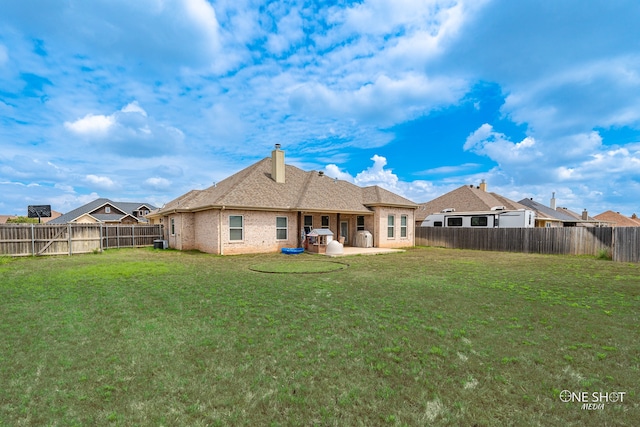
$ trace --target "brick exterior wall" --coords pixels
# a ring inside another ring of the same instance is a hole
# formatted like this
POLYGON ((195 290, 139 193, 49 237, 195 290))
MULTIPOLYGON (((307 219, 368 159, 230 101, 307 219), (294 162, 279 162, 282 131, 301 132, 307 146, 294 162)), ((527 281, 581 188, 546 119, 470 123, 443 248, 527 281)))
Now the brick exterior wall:
POLYGON ((415 246, 415 209, 383 207, 376 207, 374 210, 375 232, 373 232, 374 238, 374 246, 382 248, 398 248, 415 246), (388 237, 388 216, 391 215, 395 217, 395 230, 393 239, 388 237), (401 237, 401 215, 407 215, 407 237, 401 237))
MULTIPOLYGON (((303 226, 305 213, 300 215, 300 224, 298 224, 298 212, 280 212, 245 210, 227 210, 210 210, 194 213, 176 213, 163 218, 166 236, 170 247, 181 250, 198 250, 208 253, 229 255, 236 254, 277 252, 286 247, 297 247, 300 232, 303 226), (234 215, 243 216, 243 239, 239 241, 230 240, 229 217, 234 215), (278 240, 276 237, 276 217, 287 217, 287 240, 278 240), (175 220, 175 234, 171 233, 171 218, 175 220)), ((375 247, 389 248, 415 246, 414 229, 414 210, 397 208, 374 208, 374 215, 364 215, 365 229, 372 233, 375 247), (396 219, 395 238, 387 239, 387 215, 394 215, 396 219), (407 215, 407 237, 400 237, 400 227, 401 215, 407 215)), ((313 228, 322 228, 322 216, 329 216, 329 228, 334 234, 334 238, 338 238, 339 222, 348 222, 347 246, 353 245, 357 231, 357 215, 341 214, 338 222, 338 214, 307 213, 313 217, 313 228)))
POLYGON ((261 253, 272 252, 276 252, 285 247, 297 247, 299 228, 297 224, 297 212, 270 212, 258 211, 226 210, 222 212, 222 238, 223 254, 261 253), (229 216, 239 215, 243 216, 244 231, 243 241, 234 241, 230 240, 229 224, 229 216), (287 217, 287 240, 276 240, 276 217, 287 217))

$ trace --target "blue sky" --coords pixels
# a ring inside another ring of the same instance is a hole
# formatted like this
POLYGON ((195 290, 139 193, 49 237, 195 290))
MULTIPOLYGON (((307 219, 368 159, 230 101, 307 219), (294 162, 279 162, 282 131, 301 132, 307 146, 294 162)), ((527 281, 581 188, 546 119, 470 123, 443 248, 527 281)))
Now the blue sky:
POLYGON ((0 213, 25 215, 28 204, 48 204, 63 213, 101 196, 120 201, 147 201, 159 206, 190 190, 204 188, 269 155, 275 143, 282 144, 288 162, 306 170, 324 170, 327 174, 362 185, 379 184, 416 202, 426 202, 457 187, 486 180, 489 189, 516 201, 528 196, 547 204, 555 191, 559 206, 595 214, 611 209, 627 215, 640 212, 640 25, 640 1, 384 0, 315 2, 304 1, 200 0, 103 0, 58 2, 27 0, 3 3, 0 18, 0 213))

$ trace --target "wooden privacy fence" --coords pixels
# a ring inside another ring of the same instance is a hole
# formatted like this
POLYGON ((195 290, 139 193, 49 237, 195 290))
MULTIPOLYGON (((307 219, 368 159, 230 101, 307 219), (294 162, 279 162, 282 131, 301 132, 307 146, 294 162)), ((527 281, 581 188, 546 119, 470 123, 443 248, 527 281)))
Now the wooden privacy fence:
POLYGON ((154 240, 163 238, 162 225, 114 225, 92 224, 66 224, 60 225, 38 224, 2 224, 0 228, 0 255, 17 256, 46 255, 68 255, 85 253, 112 248, 154 246, 154 240))
POLYGON ((627 262, 640 262, 640 227, 593 227, 539 228, 500 228, 484 229, 441 227, 415 227, 416 245, 427 246, 437 246, 449 248, 515 252, 549 254, 592 255, 596 256, 605 251, 610 255, 614 261, 627 262))

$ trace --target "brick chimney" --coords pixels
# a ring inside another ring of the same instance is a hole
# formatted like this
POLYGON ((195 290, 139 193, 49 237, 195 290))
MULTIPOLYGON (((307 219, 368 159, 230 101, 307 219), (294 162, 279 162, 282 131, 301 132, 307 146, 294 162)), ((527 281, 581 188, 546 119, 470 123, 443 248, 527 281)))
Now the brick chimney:
POLYGON ((275 148, 272 152, 272 171, 271 176, 274 181, 278 183, 285 183, 285 158, 284 151, 280 150, 281 144, 275 144, 275 148))
POLYGON ((584 209, 582 213, 582 220, 588 220, 589 216, 588 218, 588 213, 587 209, 584 209))
POLYGON ((480 190, 486 192, 487 190, 487 185, 484 178, 483 180, 482 178, 481 184, 480 182, 479 188, 480 190))

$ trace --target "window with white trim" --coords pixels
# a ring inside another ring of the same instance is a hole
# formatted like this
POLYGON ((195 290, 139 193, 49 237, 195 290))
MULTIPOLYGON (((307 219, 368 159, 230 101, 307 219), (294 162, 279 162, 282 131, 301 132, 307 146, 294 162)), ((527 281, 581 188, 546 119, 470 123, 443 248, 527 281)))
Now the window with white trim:
POLYGON ((408 218, 407 215, 403 215, 401 216, 400 233, 400 237, 402 238, 406 238, 407 236, 407 222, 408 218))
POLYGON ((357 231, 364 231, 365 229, 365 217, 363 216, 357 216, 357 228, 356 226, 357 231))
POLYGON ((105 213, 107 214, 111 213, 111 209, 110 206, 106 206, 105 209, 105 213))
POLYGON ((239 215, 229 215, 229 241, 240 241, 244 240, 244 225, 243 216, 239 215))
POLYGON ((387 237, 390 238, 394 238, 395 236, 395 218, 393 215, 389 215, 388 218, 388 230, 387 237))
POLYGON ((329 228, 329 216, 321 216, 321 228, 329 228))
POLYGON ((288 238, 288 218, 286 217, 276 217, 276 239, 279 240, 287 240, 288 238))

